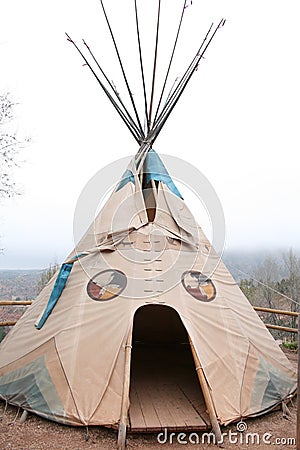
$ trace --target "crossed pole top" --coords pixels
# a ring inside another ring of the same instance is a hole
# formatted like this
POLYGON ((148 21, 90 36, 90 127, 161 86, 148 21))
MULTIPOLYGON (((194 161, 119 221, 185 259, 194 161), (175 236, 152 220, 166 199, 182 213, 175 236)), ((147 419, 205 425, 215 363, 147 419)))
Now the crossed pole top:
POLYGON ((147 148, 151 148, 182 94, 192 76, 197 69, 216 33, 225 23, 225 19, 221 19, 217 25, 211 24, 195 54, 181 78, 176 80, 168 94, 166 88, 177 45, 180 32, 186 9, 192 2, 188 4, 188 0, 183 1, 181 12, 168 65, 161 90, 157 92, 156 80, 157 68, 157 58, 159 47, 159 40, 161 24, 161 6, 162 0, 158 0, 152 76, 150 87, 146 85, 141 43, 139 18, 137 0, 133 0, 139 58, 140 72, 142 83, 142 91, 144 107, 144 111, 138 111, 119 50, 104 4, 103 0, 99 0, 114 47, 116 56, 129 97, 131 106, 125 104, 115 86, 98 61, 88 44, 83 40, 83 49, 66 33, 68 41, 72 43, 83 59, 86 66, 88 66, 92 73, 119 115, 141 148, 136 157, 147 148), (132 108, 133 114, 128 110, 132 108))

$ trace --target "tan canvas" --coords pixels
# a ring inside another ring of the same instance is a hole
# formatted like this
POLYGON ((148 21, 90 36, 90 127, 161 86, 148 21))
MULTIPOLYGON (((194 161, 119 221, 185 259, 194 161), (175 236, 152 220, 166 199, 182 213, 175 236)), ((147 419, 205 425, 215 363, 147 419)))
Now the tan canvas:
POLYGON ((41 329, 35 327, 46 307, 56 279, 52 279, 2 343, 0 349, 0 394, 2 398, 52 420, 75 425, 102 425, 116 427, 119 423, 124 380, 125 343, 137 310, 148 305, 161 305, 175 309, 192 341, 207 381, 219 423, 224 424, 266 411, 287 398, 296 389, 296 377, 291 365, 251 306, 222 262, 214 252, 206 238, 182 200, 174 195, 162 182, 158 183, 156 216, 153 222, 148 223, 141 187, 137 177, 135 183, 129 182, 118 191, 114 192, 72 256, 80 250, 87 253, 74 262, 70 275, 57 303, 41 329), (111 220, 122 202, 127 204, 115 221, 111 220), (210 257, 211 275, 202 275, 210 257))

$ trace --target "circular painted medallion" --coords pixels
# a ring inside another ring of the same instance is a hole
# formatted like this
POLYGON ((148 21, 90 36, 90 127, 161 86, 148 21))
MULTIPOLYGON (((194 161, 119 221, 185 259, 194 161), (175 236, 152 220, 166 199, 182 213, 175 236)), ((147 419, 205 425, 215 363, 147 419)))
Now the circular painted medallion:
POLYGON ((108 269, 98 273, 88 282, 87 287, 87 292, 90 298, 97 301, 105 301, 110 300, 118 296, 125 288, 127 284, 127 280, 126 276, 122 271, 112 269, 108 269))
POLYGON ((182 283, 187 292, 195 298, 200 301, 207 302, 214 300, 216 294, 216 290, 215 286, 212 281, 199 271, 188 271, 183 273, 182 278, 182 283))

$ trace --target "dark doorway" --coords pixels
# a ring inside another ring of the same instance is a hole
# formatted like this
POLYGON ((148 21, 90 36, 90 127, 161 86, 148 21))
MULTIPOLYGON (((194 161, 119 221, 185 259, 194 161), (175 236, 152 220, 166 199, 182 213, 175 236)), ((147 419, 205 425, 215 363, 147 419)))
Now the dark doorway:
POLYGON ((130 425, 131 431, 153 432, 167 428, 171 430, 202 430, 208 428, 209 422, 200 386, 198 380, 186 330, 178 314, 173 308, 159 305, 148 305, 140 308, 136 313, 134 319, 131 369, 130 410, 130 425))

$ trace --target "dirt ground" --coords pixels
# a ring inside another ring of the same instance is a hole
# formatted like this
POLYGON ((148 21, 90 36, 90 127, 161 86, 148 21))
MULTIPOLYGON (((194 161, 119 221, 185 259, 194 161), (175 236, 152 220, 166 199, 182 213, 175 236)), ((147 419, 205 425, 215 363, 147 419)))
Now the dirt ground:
MULTIPOLYGON (((7 450, 97 450, 112 450, 116 448, 116 431, 92 426, 88 431, 90 438, 86 439, 86 428, 65 426, 50 422, 31 414, 23 425, 19 423, 18 409, 9 405, 5 412, 5 403, 0 401, 0 450, 7 450)), ((288 405, 291 414, 288 419, 284 418, 282 411, 275 411, 265 416, 259 418, 246 420, 247 430, 242 433, 237 432, 237 424, 222 428, 222 432, 227 434, 224 438, 224 448, 229 450, 246 449, 276 449, 280 450, 296 448, 295 440, 296 436, 296 399, 288 405)), ((158 440, 158 435, 150 434, 137 434, 128 436, 128 450, 133 449, 175 450, 184 449, 210 449, 214 448, 212 441, 205 435, 190 433, 173 435, 169 433, 166 440, 164 433, 158 440)), ((287 355, 296 369, 297 366, 297 354, 289 351, 287 355)))

